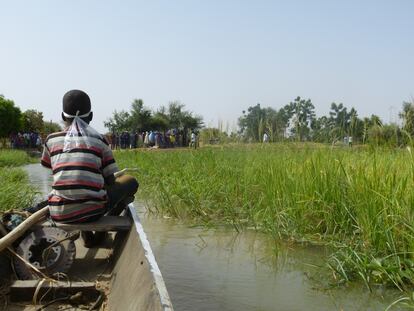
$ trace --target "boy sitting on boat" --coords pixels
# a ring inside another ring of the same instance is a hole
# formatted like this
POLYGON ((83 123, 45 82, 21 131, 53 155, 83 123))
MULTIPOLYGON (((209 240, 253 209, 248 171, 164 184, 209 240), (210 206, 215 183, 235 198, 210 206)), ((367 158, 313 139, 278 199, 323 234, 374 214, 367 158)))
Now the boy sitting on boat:
MULTIPOLYGON (((45 141, 41 164, 52 170, 53 176, 52 190, 48 198, 50 216, 54 221, 68 223, 97 221, 103 214, 119 215, 127 204, 133 201, 134 195, 138 188, 138 182, 134 177, 127 175, 115 178, 114 174, 119 170, 113 156, 111 148, 105 138, 88 125, 93 117, 90 99, 85 92, 78 90, 72 90, 64 94, 62 118, 66 126, 64 131, 50 134, 45 141)), ((102 237, 90 232, 82 232, 86 247, 91 247, 102 237)))

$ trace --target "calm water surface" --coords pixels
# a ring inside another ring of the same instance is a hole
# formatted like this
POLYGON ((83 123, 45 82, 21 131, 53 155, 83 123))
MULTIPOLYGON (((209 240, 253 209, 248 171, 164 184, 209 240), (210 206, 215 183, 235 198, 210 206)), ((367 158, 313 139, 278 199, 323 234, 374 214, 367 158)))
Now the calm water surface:
MULTIPOLYGON (((265 235, 249 231, 239 234, 227 229, 206 230, 202 228, 192 227, 178 221, 155 216, 146 212, 144 204, 136 202, 136 206, 161 270, 176 311, 185 310, 224 310, 268 311, 321 310, 383 310, 393 301, 399 297, 400 293, 393 291, 379 291, 370 294, 362 285, 356 285, 328 290, 322 289, 327 283, 321 273, 328 270, 316 268, 324 264, 325 248, 295 245, 277 245, 265 235)), ((31 181, 38 186, 42 194, 49 191, 50 176, 48 171, 37 164, 26 166, 31 181)))

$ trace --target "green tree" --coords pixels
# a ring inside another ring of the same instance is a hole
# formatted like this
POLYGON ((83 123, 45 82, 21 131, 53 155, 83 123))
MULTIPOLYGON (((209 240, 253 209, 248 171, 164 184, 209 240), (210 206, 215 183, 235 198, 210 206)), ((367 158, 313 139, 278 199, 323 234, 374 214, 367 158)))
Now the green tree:
POLYGON ((311 123, 315 120, 315 108, 310 99, 305 100, 298 96, 294 101, 289 104, 289 110, 292 115, 292 122, 293 126, 291 130, 292 134, 296 137, 296 140, 301 141, 306 140, 310 138, 310 127, 311 123))
POLYGON ((401 129, 395 124, 383 124, 379 117, 373 114, 369 120, 370 126, 368 130, 368 140, 369 144, 376 146, 398 147, 402 144, 403 140, 401 129))
POLYGON ((187 130, 191 129, 199 129, 202 125, 202 117, 194 115, 190 112, 184 109, 185 108, 184 104, 176 101, 174 102, 170 102, 168 108, 162 107, 155 113, 144 106, 143 100, 139 99, 135 99, 131 105, 131 110, 128 112, 123 110, 119 112, 115 111, 112 116, 104 122, 104 126, 112 132, 132 131, 130 130, 139 131, 153 130, 164 131, 169 128, 176 128, 182 130, 184 143, 186 143, 187 130))
POLYGON ((403 108, 402 112, 399 113, 400 118, 402 118, 403 122, 403 126, 402 128, 404 132, 412 138, 413 136, 414 138, 414 103, 412 102, 403 102, 403 108))
POLYGON ((62 130, 62 127, 57 123, 51 121, 49 122, 44 122, 43 129, 41 132, 42 132, 46 135, 48 135, 52 133, 58 132, 62 130))
POLYGON ((358 117, 357 111, 353 108, 351 108, 351 110, 349 114, 349 122, 348 135, 353 137, 354 142, 361 142, 363 139, 364 128, 364 124, 362 120, 358 117))
POLYGON ((123 110, 119 112, 115 110, 112 117, 104 121, 104 126, 110 130, 112 132, 116 132, 129 131, 131 128, 131 117, 129 113, 123 110))
POLYGON ((22 130, 26 132, 42 132, 44 128, 43 113, 33 109, 29 109, 22 113, 22 130))
POLYGON ((201 116, 195 116, 191 113, 190 112, 186 112, 183 116, 183 117, 182 121, 183 129, 192 129, 196 130, 202 127, 203 123, 202 118, 201 116))
POLYGON ((364 118, 364 141, 368 141, 371 145, 379 146, 384 144, 383 137, 383 124, 379 116, 373 114, 368 120, 368 118, 364 118))
POLYGON ((0 95, 0 137, 8 137, 11 133, 19 131, 21 127, 21 112, 20 108, 16 106, 12 100, 7 99, 2 95, 0 95))
POLYGON ((239 118, 238 123, 240 130, 240 134, 244 136, 245 139, 251 139, 254 141, 261 141, 262 138, 265 131, 269 134, 271 141, 276 141, 283 140, 286 129, 288 127, 291 116, 290 110, 286 107, 282 108, 278 111, 270 107, 262 108, 259 103, 254 106, 248 107, 247 112, 243 110, 243 115, 239 118))
MULTIPOLYGON (((264 130, 269 134, 270 141, 274 142, 278 141, 283 140, 289 118, 287 117, 283 108, 278 111, 269 107, 264 109, 265 115, 263 122, 264 130)), ((264 131, 260 131, 260 137, 263 137, 264 131)))
POLYGON ((151 110, 145 107, 142 99, 135 99, 131 105, 130 117, 129 121, 129 125, 132 130, 141 131, 147 130, 152 126, 152 122, 151 119, 152 115, 151 110))
POLYGON ((341 103, 337 104, 334 101, 331 105, 331 111, 329 112, 331 125, 331 133, 332 135, 330 140, 335 141, 339 140, 347 134, 348 134, 348 128, 350 120, 350 115, 348 112, 346 107, 341 103))
POLYGON ((319 118, 315 118, 311 125, 312 133, 312 140, 316 142, 330 142, 331 132, 331 125, 328 117, 327 116, 323 116, 319 118))
POLYGON ((190 129, 196 130, 202 127, 203 122, 202 121, 202 117, 194 115, 190 112, 185 110, 184 111, 185 105, 178 101, 174 101, 169 103, 167 113, 169 121, 169 127, 174 128, 181 129, 183 134, 183 145, 187 145, 187 136, 190 129))
POLYGON ((170 128, 170 123, 168 115, 166 113, 165 107, 161 107, 152 117, 151 122, 151 128, 163 131, 168 130, 166 129, 170 128))
POLYGON ((263 130, 262 126, 264 121, 266 117, 266 110, 261 108, 260 103, 259 103, 254 106, 248 107, 247 112, 243 110, 243 116, 239 118, 238 122, 242 133, 244 134, 246 138, 251 138, 255 141, 260 141, 262 135, 263 130))
POLYGON ((384 144, 390 147, 399 147, 402 143, 402 136, 401 129, 395 124, 387 124, 382 126, 382 134, 383 144, 384 144))
POLYGON ((173 101, 168 104, 168 112, 167 112, 171 128, 184 128, 184 119, 186 115, 186 113, 184 110, 184 104, 183 104, 178 101, 173 101))

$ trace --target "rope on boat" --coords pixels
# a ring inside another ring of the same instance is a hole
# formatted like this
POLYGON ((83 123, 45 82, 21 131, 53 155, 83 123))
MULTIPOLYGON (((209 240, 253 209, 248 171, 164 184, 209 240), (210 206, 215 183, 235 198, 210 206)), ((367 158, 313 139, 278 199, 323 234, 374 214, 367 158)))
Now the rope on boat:
MULTIPOLYGON (((37 305, 42 303, 42 301, 46 296, 53 288, 53 285, 57 283, 63 275, 64 279, 65 277, 69 286, 70 288, 71 286, 71 282, 69 278, 66 274, 62 273, 56 273, 54 276, 58 279, 56 280, 49 277, 41 279, 37 285, 32 299, 34 306, 38 306, 37 305), (42 295, 39 300, 37 299, 41 288, 46 281, 47 281, 51 284, 50 285, 46 292, 42 295)), ((46 305, 50 305, 48 302, 47 304, 42 306, 41 308, 45 307, 46 305)))
POLYGON ((73 295, 68 296, 64 297, 57 298, 48 302, 35 310, 36 311, 40 311, 49 306, 57 302, 67 301, 72 302, 74 302, 78 300, 82 297, 82 292, 78 292, 73 295))

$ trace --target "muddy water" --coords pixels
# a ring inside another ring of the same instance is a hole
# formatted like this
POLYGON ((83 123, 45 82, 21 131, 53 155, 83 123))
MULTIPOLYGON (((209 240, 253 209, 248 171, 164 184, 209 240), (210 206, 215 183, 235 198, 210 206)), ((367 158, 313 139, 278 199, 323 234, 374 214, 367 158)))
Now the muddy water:
MULTIPOLYGON (((276 244, 265 235, 253 232, 237 234, 233 230, 220 229, 208 230, 192 227, 174 220, 151 215, 145 211, 144 204, 136 202, 137 209, 160 267, 172 300, 175 310, 244 310, 248 311, 339 310, 383 310, 393 301, 399 297, 399 292, 378 290, 372 294, 359 284, 327 290, 326 288, 328 276, 320 274, 328 270, 317 268, 324 263, 325 249, 307 246, 276 244)), ((48 193, 50 176, 47 170, 36 164, 26 166, 31 181, 38 186, 41 193, 48 193)))

